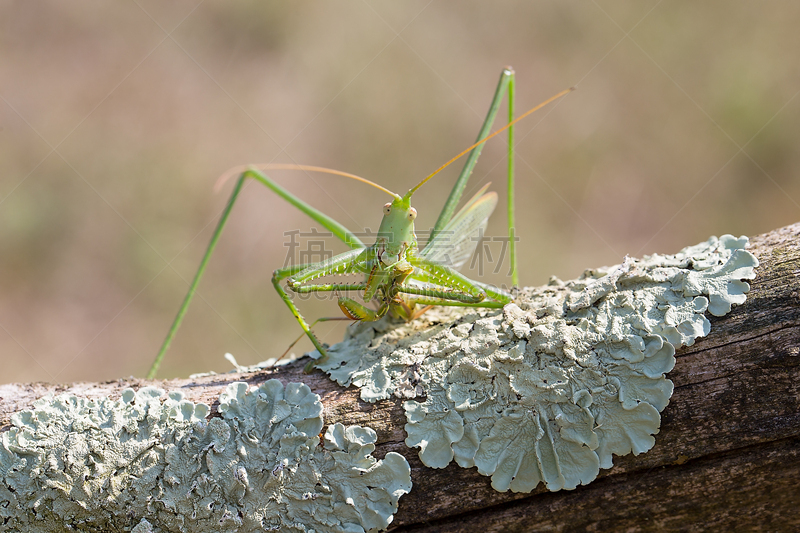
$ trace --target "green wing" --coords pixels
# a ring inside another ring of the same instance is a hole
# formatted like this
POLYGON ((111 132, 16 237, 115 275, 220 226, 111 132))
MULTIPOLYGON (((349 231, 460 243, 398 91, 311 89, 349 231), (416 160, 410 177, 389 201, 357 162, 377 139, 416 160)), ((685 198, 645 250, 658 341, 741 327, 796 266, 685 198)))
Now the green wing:
POLYGON ((498 200, 497 194, 493 192, 485 193, 490 184, 487 184, 478 191, 450 221, 425 247, 419 255, 427 260, 456 269, 460 268, 472 254, 477 246, 487 225, 489 217, 496 207, 498 200))

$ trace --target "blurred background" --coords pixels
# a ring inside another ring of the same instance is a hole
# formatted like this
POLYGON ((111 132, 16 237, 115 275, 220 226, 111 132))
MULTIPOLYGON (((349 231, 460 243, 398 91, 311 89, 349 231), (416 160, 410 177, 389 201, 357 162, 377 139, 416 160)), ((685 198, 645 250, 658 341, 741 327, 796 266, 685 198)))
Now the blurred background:
MULTIPOLYGON (((401 193, 475 140, 503 65, 516 68, 518 113, 573 85, 579 89, 517 126, 518 234, 522 285, 543 285, 551 275, 570 280, 587 268, 619 263, 625 254, 671 253, 717 234, 756 235, 800 220, 800 31, 800 2, 783 2, 449 1, 124 1, 76 0, 71 2, 7 0, 0 2, 0 355, 0 382, 102 380, 146 373, 184 296, 233 184, 216 193, 212 185, 229 167, 249 163, 300 163, 325 166, 365 176, 401 193)), ((247 365, 281 354, 301 330, 271 286, 271 272, 286 263, 288 231, 311 231, 311 221, 263 187, 252 182, 236 206, 195 299, 158 375, 166 377, 230 368, 225 351, 247 365)), ((271 172, 288 189, 354 230, 377 229, 386 196, 372 188, 334 176, 296 172, 271 172)), ((419 229, 432 226, 461 165, 451 166, 415 196, 419 229)), ((491 180, 504 202, 505 142, 501 137, 487 145, 467 192, 491 180)), ((300 301, 301 311, 311 319, 340 313, 334 301, 300 301)), ((507 262, 496 275, 494 266, 464 270, 468 276, 507 284, 507 262)), ((316 329, 326 342, 341 340, 344 324, 327 322, 316 329)), ((486 235, 503 235, 506 214, 498 208, 486 235)), ((329 238, 326 245, 334 254, 347 249, 329 238)), ((501 251, 497 242, 489 241, 495 263, 501 251)), ((312 348, 305 338, 296 347, 297 354, 312 348)))

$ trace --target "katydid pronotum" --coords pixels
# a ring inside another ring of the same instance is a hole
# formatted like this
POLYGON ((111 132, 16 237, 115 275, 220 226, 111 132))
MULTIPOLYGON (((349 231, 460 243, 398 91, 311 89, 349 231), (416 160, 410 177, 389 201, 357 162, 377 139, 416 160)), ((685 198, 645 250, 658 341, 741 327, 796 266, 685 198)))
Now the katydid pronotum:
POLYGON ((455 306, 498 309, 513 300, 510 292, 467 278, 456 270, 472 255, 478 239, 497 203, 497 194, 482 188, 455 214, 456 209, 485 142, 506 129, 508 133, 508 227, 512 285, 518 285, 514 227, 514 124, 575 88, 566 89, 514 119, 514 71, 509 66, 503 70, 489 110, 475 143, 441 166, 402 196, 370 181, 348 173, 304 165, 269 165, 249 166, 240 174, 180 309, 147 375, 148 379, 154 378, 162 360, 186 312, 245 180, 251 178, 263 184, 310 217, 348 245, 351 250, 318 263, 300 264, 274 270, 272 280, 274 287, 320 354, 306 366, 306 373, 327 357, 326 351, 282 285, 286 280, 287 288, 296 293, 329 292, 339 293, 360 292, 365 302, 377 301, 377 310, 340 295, 338 305, 348 320, 376 321, 387 313, 411 321, 431 306, 455 306), (294 196, 259 170, 292 169, 323 172, 351 178, 373 186, 389 194, 393 200, 383 206, 384 215, 374 244, 367 246, 352 232, 333 219, 294 196), (427 245, 419 252, 413 225, 417 212, 410 204, 411 196, 424 184, 451 163, 469 153, 468 158, 431 232, 427 245), (347 274, 363 274, 365 281, 358 283, 313 283, 320 278, 347 274), (493 133, 489 132, 505 95, 508 101, 508 123, 493 133))

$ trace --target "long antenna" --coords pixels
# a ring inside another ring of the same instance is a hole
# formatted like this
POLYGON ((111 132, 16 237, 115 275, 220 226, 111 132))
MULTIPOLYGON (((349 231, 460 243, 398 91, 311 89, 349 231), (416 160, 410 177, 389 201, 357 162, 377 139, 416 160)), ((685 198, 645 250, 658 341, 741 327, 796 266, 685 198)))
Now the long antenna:
POLYGON ((218 191, 227 180, 249 169, 268 170, 297 170, 310 171, 338 175, 359 181, 372 186, 388 194, 397 199, 401 198, 399 195, 369 180, 353 174, 333 169, 323 167, 295 164, 249 164, 235 167, 225 172, 217 181, 214 187, 214 191, 218 191))
POLYGON ((446 162, 406 193, 406 197, 410 197, 418 189, 429 180, 448 166, 478 146, 512 126, 529 115, 557 99, 576 89, 575 86, 562 91, 527 111, 501 128, 470 146, 446 162))

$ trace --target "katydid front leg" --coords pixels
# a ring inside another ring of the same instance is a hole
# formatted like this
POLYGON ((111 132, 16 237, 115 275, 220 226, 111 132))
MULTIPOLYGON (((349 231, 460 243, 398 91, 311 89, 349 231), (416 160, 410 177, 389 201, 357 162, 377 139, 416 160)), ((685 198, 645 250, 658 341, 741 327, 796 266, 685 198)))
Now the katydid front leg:
MULTIPOLYGON (((345 315, 353 320, 364 321, 376 321, 383 317, 389 310, 397 293, 397 289, 413 271, 414 267, 407 261, 402 259, 387 267, 381 266, 380 261, 376 261, 368 276, 363 297, 365 301, 371 301, 380 290, 380 304, 378 309, 374 310, 352 299, 345 297, 340 297, 338 303, 339 307, 345 315)), ((382 254, 376 252, 376 258, 382 254)))
MULTIPOLYGON (((275 270, 272 277, 272 282, 275 289, 283 301, 285 302, 305 333, 322 356, 323 359, 326 355, 326 352, 322 344, 313 333, 310 327, 292 300, 283 288, 281 282, 288 277, 305 269, 312 265, 303 264, 275 270)), ((308 366, 305 371, 309 371, 308 366)))
POLYGON ((318 360, 313 360, 305 366, 304 372, 310 372, 316 364, 324 361, 327 357, 327 352, 323 345, 313 333, 310 327, 292 300, 282 286, 282 281, 288 278, 288 285, 291 290, 300 293, 347 290, 364 290, 366 284, 343 284, 305 285, 303 284, 325 276, 332 275, 354 273, 362 273, 366 268, 370 248, 350 250, 320 263, 299 265, 275 270, 272 279, 273 286, 292 313, 321 356, 318 360))
POLYGON ((364 299, 369 302, 378 291, 382 291, 382 303, 376 311, 346 297, 339 297, 339 306, 346 316, 354 320, 375 321, 384 316, 389 309, 390 301, 394 294, 389 294, 389 287, 402 283, 413 270, 413 266, 404 259, 388 266, 382 264, 378 247, 372 246, 367 248, 348 251, 320 263, 309 265, 301 265, 275 270, 272 280, 276 290, 321 355, 320 359, 309 362, 304 370, 309 373, 315 365, 325 361, 327 357, 327 351, 314 334, 302 315, 280 283, 286 278, 289 287, 292 291, 300 293, 335 291, 364 291, 364 299), (310 284, 315 280, 326 276, 348 274, 369 274, 365 283, 322 284, 310 284))

